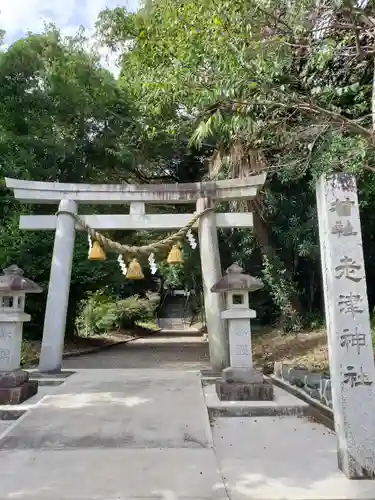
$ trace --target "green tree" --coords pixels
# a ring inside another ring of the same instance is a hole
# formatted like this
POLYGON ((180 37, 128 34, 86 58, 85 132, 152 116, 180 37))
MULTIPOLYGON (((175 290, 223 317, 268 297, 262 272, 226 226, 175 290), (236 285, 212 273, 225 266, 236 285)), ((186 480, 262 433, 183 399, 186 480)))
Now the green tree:
MULTIPOLYGON (((0 170, 0 268, 15 262, 24 270, 26 275, 40 283, 44 289, 44 295, 28 298, 28 309, 33 317, 36 334, 40 336, 52 252, 53 234, 43 232, 33 233, 21 232, 18 228, 19 213, 49 214, 56 210, 56 206, 19 205, 5 188, 4 176, 30 180, 70 182, 124 182, 137 180, 133 144, 138 126, 135 111, 125 93, 117 84, 113 76, 101 67, 98 55, 84 48, 84 36, 80 34, 73 38, 63 38, 56 29, 52 28, 40 35, 31 35, 16 42, 0 54, 0 151, 2 159, 0 170)), ((115 261, 105 265, 87 263, 87 238, 77 235, 72 278, 69 331, 71 332, 72 318, 77 303, 86 291, 109 283, 116 284, 121 278, 115 261)))
MULTIPOLYGON (((104 11, 99 18, 98 30, 107 45, 120 47, 122 60, 121 86, 134 91, 139 112, 158 124, 175 144, 184 144, 187 138, 197 147, 208 146, 212 152, 208 167, 212 177, 240 177, 267 170, 268 178, 261 197, 248 207, 254 214, 254 237, 262 252, 263 270, 273 300, 284 315, 295 321, 296 313, 320 307, 320 279, 315 202, 315 181, 320 174, 330 169, 345 169, 356 173, 360 182, 361 195, 369 207, 373 198, 373 181, 364 171, 374 169, 374 147, 371 120, 374 22, 373 17, 373 2, 361 2, 360 6, 351 2, 329 1, 317 4, 312 0, 299 2, 243 0, 208 0, 198 3, 192 1, 156 0, 134 15, 118 9, 104 11)), ((370 228, 375 223, 369 214, 370 228)))

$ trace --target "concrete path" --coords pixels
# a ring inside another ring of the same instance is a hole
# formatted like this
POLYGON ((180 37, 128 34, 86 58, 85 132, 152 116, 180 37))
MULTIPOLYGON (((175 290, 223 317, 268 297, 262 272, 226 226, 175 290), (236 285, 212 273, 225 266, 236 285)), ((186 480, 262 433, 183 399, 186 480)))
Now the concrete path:
POLYGON ((95 368, 108 369, 116 368, 139 369, 160 369, 162 368, 176 370, 199 370, 209 368, 209 351, 208 343, 204 341, 201 337, 190 337, 185 335, 181 337, 172 338, 169 336, 162 337, 159 333, 154 337, 152 336, 138 339, 131 342, 113 347, 96 354, 77 357, 64 360, 64 368, 69 369, 95 368))
MULTIPOLYGON (((21 409, 32 408, 22 417, 13 423, 5 422, 0 429, 0 500, 214 500, 314 500, 375 499, 375 481, 348 481, 337 468, 336 439, 332 432, 304 417, 289 416, 281 417, 262 416, 215 418, 210 428, 206 404, 212 410, 222 409, 211 385, 203 393, 198 369, 208 367, 208 345, 200 339, 147 338, 91 355, 65 360, 65 368, 78 370, 61 385, 53 387, 45 386, 21 409)), ((295 398, 287 394, 279 394, 274 405, 291 406, 295 398)), ((236 403, 228 403, 232 413, 236 403)))
POLYGON ((198 372, 172 370, 82 370, 68 378, 53 395, 47 396, 33 409, 18 421, 0 441, 0 498, 30 500, 103 500, 141 498, 163 498, 167 499, 194 498, 226 498, 225 492, 212 446, 208 417, 198 372))
POLYGON ((375 481, 367 480, 350 481, 340 471, 337 466, 336 437, 330 430, 306 417, 286 416, 277 417, 218 418, 213 425, 213 438, 219 465, 230 500, 316 500, 375 499, 375 481))

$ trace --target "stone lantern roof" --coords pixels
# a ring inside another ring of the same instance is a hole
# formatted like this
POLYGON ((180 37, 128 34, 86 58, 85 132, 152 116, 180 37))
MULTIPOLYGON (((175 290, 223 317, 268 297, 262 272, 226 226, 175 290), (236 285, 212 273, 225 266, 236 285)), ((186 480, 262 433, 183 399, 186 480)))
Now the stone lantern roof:
POLYGON ((4 269, 2 274, 0 274, 0 293, 24 292, 25 293, 38 293, 42 292, 42 288, 37 284, 31 280, 23 276, 23 270, 16 265, 12 265, 5 269, 4 269))
POLYGON ((237 264, 232 264, 226 271, 226 275, 221 278, 211 289, 211 293, 212 292, 220 293, 230 291, 247 291, 252 292, 260 289, 264 287, 262 281, 250 275, 243 273, 243 269, 237 264))

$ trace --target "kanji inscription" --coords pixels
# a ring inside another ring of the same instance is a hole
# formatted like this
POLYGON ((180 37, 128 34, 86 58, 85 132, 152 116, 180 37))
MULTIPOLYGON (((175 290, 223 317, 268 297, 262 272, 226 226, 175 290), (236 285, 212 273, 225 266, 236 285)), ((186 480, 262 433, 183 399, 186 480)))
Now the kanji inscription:
POLYGON ((346 347, 347 352, 350 347, 356 347, 357 353, 359 356, 361 348, 366 346, 366 334, 358 332, 358 327, 355 328, 355 333, 351 333, 348 329, 343 329, 343 333, 340 337, 340 343, 341 347, 346 347))
POLYGON ((330 212, 336 212, 337 215, 341 217, 350 216, 351 214, 351 210, 354 205, 354 201, 353 201, 348 198, 344 199, 346 200, 341 200, 337 199, 333 202, 331 204, 330 212))
POLYGON ((4 349, 0 348, 0 359, 4 359, 5 360, 10 359, 11 352, 10 349, 4 349))
POLYGON ((364 312, 364 308, 360 303, 364 301, 360 294, 355 294, 351 291, 349 295, 340 294, 339 297, 338 304, 340 308, 340 312, 346 314, 351 314, 355 318, 356 314, 360 314, 364 312))
POLYGON ((336 273, 335 277, 338 279, 345 278, 354 282, 359 282, 363 279, 356 274, 361 270, 361 265, 357 264, 355 260, 347 256, 340 259, 340 265, 336 266, 335 269, 336 273))
POLYGON ((236 336, 241 337, 248 337, 249 335, 249 333, 245 331, 237 331, 236 334, 236 336))
POLYGON ((336 222, 336 223, 332 228, 332 234, 338 234, 339 238, 342 236, 353 236, 357 235, 357 232, 355 232, 353 226, 349 220, 347 221, 345 225, 343 224, 341 220, 336 222))
POLYGON ((0 340, 6 340, 11 338, 12 337, 12 333, 8 328, 0 326, 0 340))
POLYGON ((350 385, 352 388, 365 385, 366 386, 372 385, 373 381, 369 379, 368 374, 364 372, 363 368, 361 365, 359 371, 353 366, 346 366, 346 370, 343 374, 343 384, 350 385))
POLYGON ((249 355, 249 346, 245 344, 246 345, 236 345, 235 355, 249 355))

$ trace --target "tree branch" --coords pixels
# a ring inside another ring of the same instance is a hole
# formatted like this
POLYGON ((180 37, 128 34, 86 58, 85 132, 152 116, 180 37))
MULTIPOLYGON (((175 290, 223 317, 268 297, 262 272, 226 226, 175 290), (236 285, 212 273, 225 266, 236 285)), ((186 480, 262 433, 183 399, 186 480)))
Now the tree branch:
POLYGON ((294 35, 293 29, 284 21, 282 19, 271 12, 265 9, 264 9, 258 5, 257 4, 257 9, 264 14, 275 21, 277 24, 281 24, 283 26, 288 30, 289 34, 293 34, 294 35))
POLYGON ((366 128, 336 112, 323 108, 315 104, 308 102, 298 102, 294 104, 303 111, 313 112, 327 117, 334 122, 340 123, 347 128, 352 131, 363 136, 367 139, 374 145, 374 139, 372 131, 366 128))

